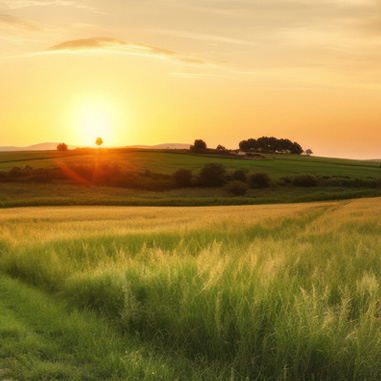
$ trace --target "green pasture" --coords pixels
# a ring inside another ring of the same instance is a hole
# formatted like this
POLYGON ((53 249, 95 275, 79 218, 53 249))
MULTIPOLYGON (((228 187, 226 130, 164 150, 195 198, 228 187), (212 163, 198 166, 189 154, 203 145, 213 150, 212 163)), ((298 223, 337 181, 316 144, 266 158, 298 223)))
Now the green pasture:
POLYGON ((274 154, 275 155, 265 155, 267 160, 253 160, 210 155, 197 155, 172 152, 136 151, 117 149, 110 149, 96 153, 78 153, 74 151, 63 153, 52 151, 0 153, 0 170, 8 170, 15 166, 22 167, 28 165, 32 167, 50 168, 59 166, 90 165, 97 163, 116 163, 125 168, 143 170, 147 169, 158 173, 171 174, 180 168, 187 168, 196 173, 203 165, 210 162, 221 163, 231 170, 238 168, 246 169, 250 172, 266 172, 270 177, 275 178, 300 174, 308 174, 320 176, 347 176, 353 178, 381 177, 380 163, 354 160, 274 154))

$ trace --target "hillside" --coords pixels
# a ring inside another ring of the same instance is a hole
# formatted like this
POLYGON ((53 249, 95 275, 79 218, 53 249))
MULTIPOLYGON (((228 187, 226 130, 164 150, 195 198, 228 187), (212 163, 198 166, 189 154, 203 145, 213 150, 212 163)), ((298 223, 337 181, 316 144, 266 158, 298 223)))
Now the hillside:
POLYGON ((170 205, 230 205, 299 202, 381 196, 381 171, 377 162, 288 155, 265 155, 267 160, 256 160, 214 155, 197 155, 186 152, 133 149, 122 149, 98 150, 80 149, 62 153, 55 151, 15 152, 0 153, 0 207, 43 205, 170 205), (248 176, 255 173, 267 173, 271 180, 270 187, 262 189, 248 189, 246 193, 236 198, 223 187, 212 188, 195 186, 185 188, 174 187, 172 173, 182 168, 191 170, 195 179, 203 166, 208 163, 219 163, 225 167, 227 176, 237 169, 245 170, 248 176), (90 181, 81 181, 81 175, 72 176, 72 168, 87 172, 91 178, 99 175, 99 169, 107 177, 112 170, 117 177, 117 185, 107 182, 94 184, 90 181), (321 179, 319 186, 308 187, 296 186, 290 183, 294 177, 308 175, 321 179), (26 172, 35 171, 37 177, 24 181, 16 174, 26 172), (5 181, 2 175, 15 172, 13 179, 5 181), (57 180, 50 179, 43 173, 54 173, 57 180), (130 173, 138 173, 139 177, 128 177, 130 173))
POLYGON ((15 166, 22 167, 26 166, 46 168, 75 165, 89 165, 95 162, 114 163, 126 168, 135 168, 139 170, 149 170, 160 173, 171 174, 179 168, 186 168, 196 172, 205 164, 211 162, 221 163, 230 170, 239 168, 246 169, 250 172, 266 172, 270 177, 275 178, 296 174, 310 174, 322 176, 348 176, 354 178, 381 177, 381 172, 379 166, 376 162, 368 161, 291 155, 281 154, 265 155, 267 160, 254 160, 241 158, 234 155, 227 156, 221 155, 199 155, 181 152, 161 150, 127 149, 117 148, 119 149, 109 149, 98 152, 98 149, 82 150, 73 150, 62 153, 55 151, 17 152, 0 152, 0 170, 8 170, 15 166))

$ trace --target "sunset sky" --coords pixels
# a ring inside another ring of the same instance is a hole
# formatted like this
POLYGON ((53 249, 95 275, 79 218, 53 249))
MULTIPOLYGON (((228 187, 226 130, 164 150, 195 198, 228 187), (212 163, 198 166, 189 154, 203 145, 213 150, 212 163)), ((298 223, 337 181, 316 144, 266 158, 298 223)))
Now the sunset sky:
POLYGON ((236 149, 240 140, 264 135, 288 138, 298 141, 305 149, 311 148, 316 155, 361 158, 381 158, 381 0, 0 0, 0 146, 11 145, 22 146, 51 141, 62 141, 70 144, 91 146, 97 136, 102 136, 106 146, 170 143, 191 143, 196 138, 203 138, 211 148, 220 144, 236 149))

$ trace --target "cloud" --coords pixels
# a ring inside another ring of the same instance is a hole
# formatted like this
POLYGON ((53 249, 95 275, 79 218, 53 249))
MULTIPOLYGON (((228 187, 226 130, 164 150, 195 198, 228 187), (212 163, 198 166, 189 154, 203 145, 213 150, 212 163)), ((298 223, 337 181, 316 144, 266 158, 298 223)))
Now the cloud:
POLYGON ((104 37, 91 38, 67 41, 51 47, 44 51, 35 54, 37 55, 56 54, 73 53, 71 54, 92 52, 95 53, 111 53, 133 55, 144 56, 175 61, 193 66, 208 65, 216 65, 221 63, 201 59, 197 57, 184 55, 173 51, 147 45, 136 43, 130 43, 120 40, 104 37))
POLYGON ((15 42, 24 41, 39 41, 45 37, 47 31, 51 31, 55 29, 47 25, 21 18, 12 15, 4 14, 0 14, 0 38, 15 42))
POLYGON ((0 6, 10 9, 15 9, 34 6, 54 5, 69 6, 73 6, 82 8, 86 8, 88 7, 86 3, 82 1, 60 0, 0 0, 0 6))
POLYGON ((0 14, 0 29, 16 30, 39 31, 44 30, 46 26, 43 24, 20 18, 12 15, 4 14, 0 14))

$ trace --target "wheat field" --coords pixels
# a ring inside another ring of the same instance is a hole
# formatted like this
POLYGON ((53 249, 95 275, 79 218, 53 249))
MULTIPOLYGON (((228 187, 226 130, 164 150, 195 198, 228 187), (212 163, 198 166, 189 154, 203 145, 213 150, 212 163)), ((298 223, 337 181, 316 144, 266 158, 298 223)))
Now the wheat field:
MULTIPOLYGON (((129 348, 127 341, 167 356, 147 366, 146 356, 131 356, 117 367, 110 367, 106 376, 94 373, 86 378, 82 373, 63 373, 63 379, 197 379, 358 380, 381 380, 381 198, 344 201, 302 204, 182 208, 144 207, 55 207, 6 209, 0 211, 0 271, 7 277, 14 278, 31 289, 46 293, 47 297, 66 302, 66 309, 93 314, 124 338, 118 346, 129 348), (131 363, 142 363, 137 374, 131 363)), ((31 379, 27 369, 22 373, 14 373, 21 379, 31 379)))

